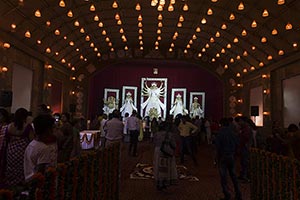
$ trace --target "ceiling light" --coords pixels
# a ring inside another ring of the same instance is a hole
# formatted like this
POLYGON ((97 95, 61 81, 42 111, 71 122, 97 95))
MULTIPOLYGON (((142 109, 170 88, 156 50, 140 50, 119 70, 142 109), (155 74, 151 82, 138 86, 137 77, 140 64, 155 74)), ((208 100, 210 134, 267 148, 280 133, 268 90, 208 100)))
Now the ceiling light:
POLYGON ((59 2, 59 6, 61 7, 65 7, 66 6, 64 1, 62 0, 59 2))
POLYGON ((211 37, 210 40, 211 43, 214 43, 215 41, 213 37, 211 37))
POLYGON ((268 9, 264 9, 263 13, 262 14, 263 17, 268 17, 269 15, 269 14, 267 10, 268 9))
POLYGON ((185 3, 183 7, 183 11, 188 11, 189 8, 187 4, 185 3))
POLYGON ((155 43, 155 46, 158 46, 159 44, 159 42, 157 40, 155 43))
POLYGON ((278 53, 278 55, 282 56, 283 54, 284 56, 284 51, 283 50, 279 50, 278 53))
POLYGON ((171 47, 173 48, 175 46, 174 43, 171 43, 171 47))
POLYGON ((14 24, 11 24, 11 28, 13 29, 16 29, 17 25, 16 27, 16 24, 12 23, 14 24))
POLYGON ((94 17, 94 21, 99 21, 99 19, 98 15, 95 15, 94 17))
POLYGON ((135 9, 138 11, 142 10, 141 9, 141 7, 139 3, 137 3, 135 9))
POLYGON ((176 0, 170 0, 170 4, 175 4, 176 2, 176 0))
POLYGON ((191 44, 193 44, 193 40, 189 40, 189 44, 193 45, 191 44))
POLYGON ((65 61, 64 57, 61 61, 62 63, 66 63, 66 59, 65 61))
POLYGON ((226 51, 223 47, 221 50, 221 54, 222 52, 224 54, 226 51))
POLYGON ((297 43, 293 43, 293 47, 296 48, 298 47, 298 44, 297 43))
POLYGON ((200 32, 201 31, 200 27, 197 27, 196 30, 196 32, 200 32))
POLYGON ((231 13, 229 18, 230 20, 234 20, 235 19, 235 15, 232 13, 231 13))
POLYGON ((161 36, 159 36, 158 35, 157 40, 161 40, 161 36))
MULTIPOLYGON (((72 67, 71 70, 74 71, 76 70, 75 67, 72 67)), ((72 93, 73 95, 74 90, 72 93)), ((74 92, 74 94, 75 94, 75 93, 74 92)))
POLYGON ((54 35, 58 35, 56 36, 60 35, 60 32, 57 28, 54 33, 56 34, 54 35))
POLYGON ((101 29, 104 25, 103 24, 103 23, 104 22, 99 22, 98 25, 101 29))
POLYGON ((216 57, 220 57, 220 54, 218 53, 217 52, 216 57))
POLYGON ((158 20, 162 20, 163 18, 162 14, 159 14, 158 16, 158 20))
POLYGON ((93 12, 96 10, 95 6, 92 4, 90 7, 90 11, 93 12))
POLYGON ((231 44, 229 42, 227 45, 228 50, 229 49, 231 48, 231 44))
POLYGON ((71 10, 69 10, 69 12, 67 14, 68 17, 72 18, 73 16, 73 14, 71 10))
POLYGON ((59 52, 55 52, 55 55, 58 56, 59 54, 59 52))
POLYGON ((114 1, 112 5, 112 9, 113 7, 114 9, 118 8, 118 5, 116 1, 114 1))
POLYGON ((224 69, 228 69, 228 65, 226 63, 224 66, 224 69))
POLYGON ((241 55, 237 55, 236 58, 238 60, 240 60, 241 57, 239 56, 241 55))
POLYGON ((203 55, 200 53, 198 53, 198 57, 201 57, 203 55))
POLYGON ((143 41, 140 41, 139 44, 142 45, 143 45, 143 41))
POLYGON ((211 46, 207 43, 205 46, 206 49, 207 47, 207 49, 211 46))
POLYGON ((157 5, 158 1, 156 0, 151 0, 151 6, 153 7, 157 5))
POLYGON ((230 63, 234 63, 235 60, 232 58, 230 59, 230 63))
POLYGON ((246 51, 244 51, 243 54, 243 56, 246 56, 244 57, 248 56, 248 52, 246 51))
POLYGON ((25 33, 25 37, 28 38, 32 37, 31 36, 31 34, 29 30, 28 29, 25 33))
POLYGON ((238 10, 241 10, 239 11, 244 10, 244 4, 241 2, 238 6, 238 10))
POLYGON ((238 43, 238 41, 239 41, 237 37, 235 37, 233 41, 234 43, 238 43))
POLYGON ((194 34, 193 33, 192 39, 195 40, 197 39, 197 36, 194 34))
POLYGON ((46 21, 46 24, 49 28, 51 24, 51 22, 50 21, 46 21))
POLYGON ((242 74, 238 73, 237 72, 236 77, 240 77, 241 75, 242 74))
POLYGON ((94 42, 90 43, 90 47, 93 48, 94 48, 94 43, 92 43, 94 42))
POLYGON ((107 35, 106 30, 103 30, 101 34, 104 35, 106 35, 106 33, 107 35))
POLYGON ((272 60, 274 58, 270 55, 268 55, 267 60, 272 60))
POLYGON ((169 52, 172 52, 174 50, 171 48, 169 48, 169 52))
POLYGON ((37 40, 37 44, 41 44, 43 42, 41 40, 37 40))
POLYGON ((206 49, 204 48, 202 48, 202 52, 206 52, 206 49))
POLYGON ((110 41, 108 44, 109 47, 112 47, 112 43, 110 41))
POLYGON ((178 33, 177 30, 174 34, 174 36, 178 37, 178 33))
POLYGON ((124 49, 125 50, 127 51, 128 50, 128 46, 125 46, 124 49))
POLYGON ((168 7, 168 11, 170 12, 174 11, 174 8, 172 4, 171 3, 168 7))
POLYGON ((87 35, 85 38, 86 41, 90 41, 90 36, 87 35))
POLYGON ((227 26, 224 22, 221 27, 222 31, 223 30, 227 29, 227 26))
POLYGON ((160 29, 163 25, 161 21, 158 23, 158 27, 160 27, 160 29))
POLYGON ((139 28, 143 27, 142 22, 139 22, 138 25, 139 28))
POLYGON ((243 71, 243 73, 247 73, 248 72, 247 68, 244 68, 243 71))
POLYGON ((138 32, 140 33, 138 34, 140 34, 144 33, 143 32, 142 28, 141 30, 140 28, 138 32))
POLYGON ((278 33, 279 32, 275 29, 272 30, 272 35, 277 35, 278 33))
POLYGON ((291 23, 288 23, 285 27, 286 30, 291 30, 292 28, 293 27, 291 23))
POLYGON ((201 21, 202 24, 206 24, 206 22, 207 22, 205 18, 204 17, 201 21))
POLYGON ((243 35, 241 36, 246 36, 247 35, 247 31, 244 29, 241 34, 243 35))
POLYGON ((253 46, 250 48, 254 51, 256 48, 257 47, 253 46))
POLYGON ((70 41, 69 44, 70 46, 74 46, 74 42, 72 41, 70 41))
POLYGON ((85 33, 85 32, 84 28, 81 28, 80 31, 80 33, 85 33))
POLYGON ((162 10, 163 12, 163 7, 164 6, 160 5, 157 7, 157 11, 161 12, 162 10))
POLYGON ((161 29, 157 29, 157 34, 161 34, 161 29))
POLYGON ((251 66, 250 69, 252 71, 254 71, 256 68, 253 66, 251 66))
POLYGON ((138 21, 142 21, 142 19, 143 19, 141 14, 139 14, 138 19, 138 21))
POLYGON ((35 12, 35 16, 39 18, 41 17, 41 13, 40 10, 36 10, 35 12))
POLYGON ((260 67, 263 67, 264 65, 263 61, 262 63, 261 61, 259 64, 260 67))
POLYGON ((262 43, 266 43, 267 42, 267 38, 266 37, 262 37, 261 40, 262 43))
POLYGON ((177 25, 177 27, 181 28, 182 27, 182 23, 180 22, 178 22, 177 25))
POLYGON ((187 44, 186 48, 189 49, 190 48, 190 44, 187 44))
POLYGON ((51 49, 48 47, 47 49, 46 47, 46 51, 45 49, 46 53, 51 53, 51 49))
POLYGON ((212 58, 211 61, 214 62, 217 60, 214 58, 212 58))
POLYGON ((110 40, 109 37, 106 37, 105 40, 107 42, 111 41, 110 40))
POLYGON ((76 20, 74 23, 74 26, 78 26, 77 27, 80 25, 79 21, 76 20))
POLYGON ((210 7, 207 12, 207 15, 212 15, 213 13, 213 11, 210 7))
POLYGON ((76 51, 79 52, 80 51, 79 48, 76 48, 76 51))
POLYGON ((188 53, 187 49, 185 49, 184 52, 186 55, 188 53))
POLYGON ((120 20, 118 20, 117 23, 117 25, 122 25, 122 21, 120 20))
POLYGON ((181 15, 180 14, 179 21, 179 22, 183 22, 184 21, 184 17, 181 15))
POLYGON ((218 30, 215 35, 217 38, 220 37, 220 32, 218 30))
POLYGON ((257 23, 254 19, 251 25, 252 28, 256 28, 257 27, 257 23))
POLYGON ((277 4, 280 5, 281 5, 285 4, 285 0, 278 0, 277 4))
POLYGON ((120 17, 118 13, 116 13, 115 16, 115 20, 120 20, 120 17))
POLYGON ((155 50, 158 50, 160 48, 157 46, 155 46, 155 50))
POLYGON ((217 2, 219 0, 210 0, 213 2, 217 2))
POLYGON ((67 36, 64 36, 63 39, 66 40, 67 40, 67 36))
POLYGON ((120 28, 119 33, 121 34, 125 33, 124 32, 123 28, 120 28))

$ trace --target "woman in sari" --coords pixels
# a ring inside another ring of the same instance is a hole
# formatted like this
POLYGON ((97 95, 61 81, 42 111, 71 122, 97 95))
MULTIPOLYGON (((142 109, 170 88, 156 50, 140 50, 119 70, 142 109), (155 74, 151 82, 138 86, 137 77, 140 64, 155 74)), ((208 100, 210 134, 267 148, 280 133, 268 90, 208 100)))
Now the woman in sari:
MULTIPOLYGON (((178 178, 176 167, 176 163, 175 154, 169 156, 162 152, 161 149, 162 144, 166 137, 167 137, 172 146, 176 148, 176 143, 175 139, 174 134, 172 131, 172 123, 168 122, 162 122, 159 126, 159 130, 154 136, 154 146, 155 144, 153 163, 154 176, 157 189, 160 190, 166 189, 168 186, 172 185, 177 184, 178 178)), ((175 148, 174 149, 174 154, 175 152, 175 148)))

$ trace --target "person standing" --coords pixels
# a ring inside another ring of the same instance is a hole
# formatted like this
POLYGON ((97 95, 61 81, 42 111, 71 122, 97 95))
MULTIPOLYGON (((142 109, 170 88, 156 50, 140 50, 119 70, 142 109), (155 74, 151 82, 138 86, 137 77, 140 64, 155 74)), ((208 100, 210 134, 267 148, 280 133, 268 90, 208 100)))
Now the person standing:
POLYGON ((242 199, 240 190, 236 174, 235 173, 235 153, 239 145, 238 138, 238 137, 234 132, 234 131, 229 125, 229 120, 226 118, 224 118, 220 120, 221 127, 216 137, 215 142, 217 153, 217 164, 218 164, 221 181, 221 184, 224 195, 224 198, 220 198, 223 200, 227 200, 231 199, 231 195, 228 188, 227 181, 227 174, 228 172, 230 176, 234 187, 235 193, 235 198, 236 200, 240 200, 242 199))
POLYGON ((104 127, 104 131, 106 132, 105 138, 106 140, 105 145, 106 147, 111 145, 114 143, 122 142, 123 136, 123 131, 124 127, 123 123, 120 119, 120 113, 118 110, 114 110, 112 113, 112 119, 108 120, 105 125, 104 127))
POLYGON ((130 142, 129 151, 129 155, 137 156, 137 146, 139 134, 140 128, 140 121, 137 117, 137 112, 135 110, 131 113, 133 114, 128 118, 127 123, 127 127, 129 131, 130 135, 130 142))

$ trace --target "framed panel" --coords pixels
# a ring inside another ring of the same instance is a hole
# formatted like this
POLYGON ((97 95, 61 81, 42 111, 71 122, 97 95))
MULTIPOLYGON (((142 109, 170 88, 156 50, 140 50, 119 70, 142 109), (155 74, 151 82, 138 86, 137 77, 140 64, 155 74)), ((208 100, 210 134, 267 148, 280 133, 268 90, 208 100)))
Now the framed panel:
POLYGON ((137 105, 137 87, 133 86, 123 86, 122 91, 122 106, 124 103, 124 99, 125 101, 126 95, 129 91, 130 92, 132 96, 134 102, 133 103, 136 107, 137 105))
POLYGON ((195 97, 196 99, 197 97, 198 103, 200 103, 200 106, 203 112, 202 116, 199 117, 205 117, 205 92, 190 92, 190 113, 192 110, 192 105, 194 101, 195 97))
POLYGON ((128 113, 130 117, 133 111, 133 110, 137 111, 137 106, 136 108, 137 102, 137 87, 129 86, 123 86, 122 91, 122 104, 120 107, 121 116, 124 117, 126 113, 128 113))
POLYGON ((157 117, 155 118, 161 117, 165 119, 166 118, 167 94, 167 78, 142 78, 141 81, 141 104, 140 113, 142 117, 144 117, 149 116, 150 118, 157 117))
POLYGON ((112 111, 119 108, 118 103, 119 105, 119 89, 115 89, 105 88, 104 91, 104 100, 103 98, 104 104, 103 109, 104 113, 108 115, 108 114, 112 113, 112 111))
POLYGON ((170 114, 174 115, 175 118, 177 114, 181 114, 183 115, 188 114, 188 110, 186 110, 186 88, 172 88, 171 93, 170 113, 170 114), (177 102, 178 100, 176 98, 179 94, 182 100, 182 106, 178 107, 179 106, 174 106, 176 100, 177 102))

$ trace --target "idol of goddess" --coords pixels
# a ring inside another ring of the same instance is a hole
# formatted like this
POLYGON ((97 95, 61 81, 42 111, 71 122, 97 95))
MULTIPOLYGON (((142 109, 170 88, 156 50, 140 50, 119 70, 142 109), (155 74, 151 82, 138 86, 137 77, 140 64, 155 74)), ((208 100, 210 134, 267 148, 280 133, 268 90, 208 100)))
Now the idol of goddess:
POLYGON ((125 115, 125 113, 128 113, 130 117, 131 115, 133 110, 137 111, 137 109, 134 104, 133 102, 132 95, 129 91, 126 95, 126 97, 121 108, 120 107, 120 111, 123 118, 125 115))
POLYGON ((118 103, 116 99, 114 98, 116 97, 110 96, 106 99, 108 100, 104 99, 103 98, 104 103, 104 107, 103 108, 104 113, 108 115, 114 111, 116 109, 118 109, 118 103))
POLYGON ((170 114, 174 116, 174 118, 179 114, 184 115, 188 114, 188 110, 186 109, 185 108, 183 104, 182 98, 183 97, 179 94, 178 93, 173 104, 173 106, 170 111, 170 114))
POLYGON ((201 108, 201 106, 199 102, 198 103, 198 98, 196 97, 194 97, 193 102, 191 105, 190 110, 190 114, 191 118, 196 118, 194 117, 199 116, 200 118, 204 117, 204 112, 201 108))
POLYGON ((165 91, 165 87, 163 87, 163 81, 158 88, 156 82, 152 82, 150 88, 147 84, 147 82, 145 82, 145 85, 143 89, 142 90, 142 95, 148 97, 146 101, 141 104, 141 107, 143 111, 145 108, 145 116, 150 116, 150 118, 155 117, 161 117, 161 109, 164 110, 166 109, 166 105, 165 104, 161 102, 160 98, 163 97, 164 97, 165 91), (156 116, 151 116, 154 115, 156 116))

